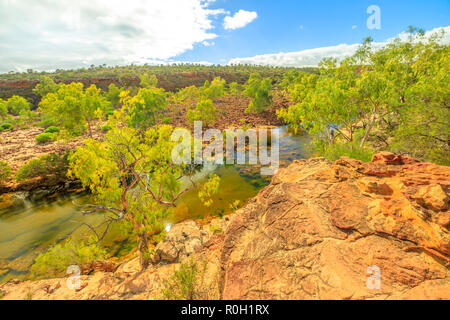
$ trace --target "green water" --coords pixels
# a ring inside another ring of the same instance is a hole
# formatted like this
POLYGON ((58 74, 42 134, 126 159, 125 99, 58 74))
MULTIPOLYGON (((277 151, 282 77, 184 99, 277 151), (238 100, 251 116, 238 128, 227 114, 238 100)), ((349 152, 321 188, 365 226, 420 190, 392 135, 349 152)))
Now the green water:
MULTIPOLYGON (((20 277, 26 275, 36 256, 52 245, 70 236, 87 239, 90 235, 88 227, 82 225, 83 222, 93 225, 100 223, 103 218, 101 214, 85 216, 81 215, 81 205, 90 202, 90 196, 84 193, 80 193, 34 203, 25 201, 22 206, 14 207, 8 206, 5 194, 0 202, 0 281, 20 277)), ((271 177, 261 177, 259 166, 244 165, 238 166, 211 166, 204 167, 197 178, 201 186, 202 178, 213 172, 221 177, 219 193, 215 196, 213 205, 208 208, 201 204, 197 197, 198 190, 190 190, 179 200, 172 223, 190 218, 197 219, 207 216, 226 214, 232 211, 231 204, 238 200, 242 206, 250 198, 255 196, 261 188, 269 184, 271 177)), ((285 129, 281 127, 280 144, 280 167, 284 167, 294 160, 310 157, 306 147, 310 143, 310 138, 305 136, 294 136, 285 129)), ((103 243, 117 254, 126 240, 118 228, 113 228, 108 234, 103 243)))

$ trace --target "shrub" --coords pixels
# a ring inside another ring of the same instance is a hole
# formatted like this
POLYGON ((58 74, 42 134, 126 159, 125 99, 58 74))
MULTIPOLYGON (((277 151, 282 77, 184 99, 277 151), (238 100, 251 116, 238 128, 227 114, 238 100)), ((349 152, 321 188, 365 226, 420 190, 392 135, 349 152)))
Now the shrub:
POLYGON ((10 176, 11 174, 11 170, 9 166, 6 162, 2 161, 0 161, 0 183, 7 180, 10 176))
POLYGON ((2 123, 4 124, 0 124, 0 131, 10 131, 14 130, 14 126, 12 124, 8 123, 2 123))
POLYGON ((113 129, 112 128, 110 125, 105 125, 101 127, 101 131, 103 132, 107 132, 113 129))
POLYGON ((199 300, 218 299, 217 295, 211 284, 208 285, 205 280, 205 276, 207 265, 207 260, 203 261, 202 266, 199 267, 197 263, 191 259, 189 262, 183 263, 180 266, 169 279, 165 281, 163 290, 162 291, 163 299, 168 300, 199 300))
POLYGON ((67 172, 68 166, 67 155, 60 155, 53 153, 51 154, 45 155, 38 159, 31 160, 26 164, 19 169, 16 175, 16 181, 20 182, 37 177, 41 177, 44 178, 52 176, 58 178, 64 178, 67 172))
POLYGON ((46 132, 46 133, 39 134, 35 139, 38 143, 46 143, 50 141, 54 140, 55 136, 53 133, 46 132))
POLYGON ((238 95, 242 93, 244 89, 243 89, 242 85, 239 84, 235 82, 233 82, 229 84, 229 93, 233 95, 238 95))
POLYGON ((106 255, 106 250, 93 242, 76 242, 71 239, 67 241, 51 247, 45 252, 41 254, 36 258, 34 263, 31 268, 31 273, 35 276, 41 277, 43 276, 47 277, 64 275, 69 266, 74 265, 81 267, 95 261, 104 259, 106 255))
POLYGON ((172 118, 170 117, 166 117, 162 119, 162 123, 165 124, 170 124, 172 122, 172 118))
POLYGON ((188 110, 187 115, 187 119, 192 122, 197 121, 202 121, 207 125, 211 124, 215 119, 216 121, 216 108, 213 104, 212 100, 208 99, 209 100, 202 100, 198 102, 194 109, 192 109, 188 110))
POLYGON ((360 148, 358 141, 353 142, 355 143, 344 143, 336 142, 331 145, 326 144, 320 145, 316 145, 318 151, 320 155, 327 159, 331 161, 337 161, 341 156, 346 156, 353 159, 360 160, 366 162, 370 162, 374 154, 374 151, 368 148, 360 148))
POLYGON ((61 130, 57 127, 55 126, 51 126, 47 128, 44 131, 44 133, 57 133, 61 130))
POLYGON ((244 92, 248 97, 252 98, 252 99, 248 107, 245 111, 247 113, 255 112, 259 113, 265 110, 265 108, 272 104, 272 95, 271 93, 272 83, 270 78, 263 78, 258 74, 252 74, 249 79, 244 92))
POLYGON ((206 98, 211 99, 219 97, 223 95, 225 91, 225 86, 226 82, 225 80, 220 78, 221 77, 216 77, 209 85, 209 82, 205 82, 204 86, 201 89, 202 93, 206 98))
POLYGON ((13 96, 7 100, 6 105, 8 109, 9 112, 15 115, 21 115, 27 112, 28 111, 30 111, 31 103, 26 100, 25 98, 15 95, 13 96))

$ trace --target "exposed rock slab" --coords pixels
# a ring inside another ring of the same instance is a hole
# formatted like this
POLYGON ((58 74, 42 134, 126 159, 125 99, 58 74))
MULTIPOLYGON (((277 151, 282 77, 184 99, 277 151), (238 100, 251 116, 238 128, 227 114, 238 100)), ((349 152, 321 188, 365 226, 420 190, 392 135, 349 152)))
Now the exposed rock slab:
POLYGON ((22 299, 31 293, 33 299, 154 299, 160 297, 164 282, 184 259, 194 259, 207 262, 206 277, 222 299, 450 299, 450 283, 449 264, 450 260, 449 209, 450 168, 429 163, 420 163, 413 159, 387 153, 375 155, 373 162, 367 163, 343 157, 334 164, 320 158, 294 162, 290 167, 278 171, 270 184, 231 217, 213 221, 210 225, 203 226, 193 221, 187 221, 173 227, 164 240, 156 248, 153 265, 144 272, 140 272, 139 261, 135 259, 122 264, 113 272, 98 272, 92 276, 82 276, 83 287, 77 291, 67 289, 66 279, 19 282, 10 282, 0 286, 0 293, 6 299, 22 299), (380 276, 374 280, 377 270, 380 276))

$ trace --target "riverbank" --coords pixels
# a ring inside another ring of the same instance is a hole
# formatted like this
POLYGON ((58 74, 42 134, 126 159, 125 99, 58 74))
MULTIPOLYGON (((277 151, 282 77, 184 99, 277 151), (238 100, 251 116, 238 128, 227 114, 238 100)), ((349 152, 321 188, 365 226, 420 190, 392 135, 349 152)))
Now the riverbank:
POLYGON ((118 265, 114 272, 98 272, 81 278, 81 285, 78 290, 68 289, 66 278, 35 281, 11 281, 0 286, 0 293, 4 299, 160 299, 167 279, 171 278, 175 270, 192 259, 199 263, 206 262, 203 276, 211 298, 240 300, 253 299, 449 299, 450 274, 449 269, 450 258, 449 209, 450 167, 418 162, 410 158, 384 153, 375 156, 370 164, 344 157, 332 164, 321 158, 297 161, 275 174, 270 185, 265 188, 245 206, 231 215, 202 226, 193 221, 187 221, 172 227, 164 240, 158 244, 152 257, 153 264, 144 272, 140 271, 137 258, 118 265))

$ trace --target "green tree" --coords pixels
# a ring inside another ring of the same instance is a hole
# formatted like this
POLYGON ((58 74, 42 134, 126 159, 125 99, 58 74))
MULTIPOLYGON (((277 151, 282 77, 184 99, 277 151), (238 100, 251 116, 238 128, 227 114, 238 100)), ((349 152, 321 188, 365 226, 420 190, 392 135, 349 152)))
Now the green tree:
POLYGON ((35 87, 33 90, 34 93, 42 97, 44 97, 49 93, 54 93, 58 90, 59 86, 53 80, 53 79, 47 76, 42 76, 44 77, 41 77, 39 82, 35 87))
POLYGON ((3 100, 0 97, 0 120, 4 121, 5 120, 8 118, 8 113, 7 102, 3 100))
POLYGON ((107 108, 110 104, 101 94, 101 90, 92 85, 84 91, 82 83, 72 83, 68 84, 61 84, 57 92, 47 94, 40 103, 40 111, 58 121, 65 130, 71 135, 78 135, 84 132, 87 128, 90 136, 92 136, 92 123, 97 114, 97 110, 107 108))
MULTIPOLYGON (((137 134, 135 129, 120 124, 127 123, 127 115, 122 112, 116 112, 115 117, 110 118, 112 128, 106 135, 103 142, 87 139, 84 147, 78 147, 75 153, 70 157, 71 169, 68 175, 78 177, 84 186, 90 189, 96 197, 97 202, 88 213, 104 211, 107 218, 104 223, 108 227, 112 223, 122 221, 133 227, 139 239, 138 244, 141 265, 144 270, 148 266, 149 260, 148 236, 162 230, 162 224, 180 197, 187 191, 195 187, 195 183, 188 184, 182 180, 183 176, 191 177, 193 173, 193 167, 172 164, 171 153, 176 143, 171 141, 172 127, 167 125, 151 127, 143 134, 137 134)), ((97 238, 101 241, 105 233, 97 238)))
POLYGON ((160 88, 151 87, 149 88, 141 88, 136 96, 132 97, 129 96, 128 92, 123 92, 121 96, 122 102, 128 114, 130 115, 129 120, 129 125, 134 128, 143 131, 156 124, 157 117, 160 115, 167 105, 167 96, 165 90, 160 88))
POLYGON ((238 95, 242 93, 244 89, 243 89, 242 85, 239 84, 235 82, 233 82, 229 84, 229 93, 232 95, 238 95))
POLYGON ((204 85, 201 89, 201 92, 204 97, 210 99, 216 98, 221 96, 224 95, 226 82, 225 80, 219 77, 215 77, 211 83, 207 82, 206 81, 204 85))
POLYGON ((251 75, 248 81, 244 91, 245 95, 246 95, 252 99, 248 107, 245 112, 248 113, 255 112, 259 113, 263 111, 272 104, 272 95, 271 90, 272 86, 272 82, 270 78, 262 78, 260 74, 255 73, 251 75))
POLYGON ((25 98, 15 95, 13 96, 7 100, 6 105, 8 110, 11 114, 18 115, 25 115, 29 112, 30 112, 31 103, 26 100, 25 98))
POLYGON ((217 117, 216 115, 217 111, 215 106, 214 105, 212 100, 208 99, 206 100, 200 100, 196 105, 194 109, 189 109, 186 116, 189 121, 193 123, 195 121, 203 121, 205 125, 209 125, 213 123, 216 119, 217 117))
POLYGON ((157 86, 158 82, 158 78, 153 74, 149 75, 148 73, 144 73, 144 74, 139 75, 140 81, 140 86, 143 88, 153 88, 157 86))
POLYGON ((118 106, 120 102, 120 94, 122 90, 122 89, 118 87, 113 83, 111 83, 108 87, 108 91, 104 93, 106 98, 110 103, 113 107, 114 107, 118 106))

